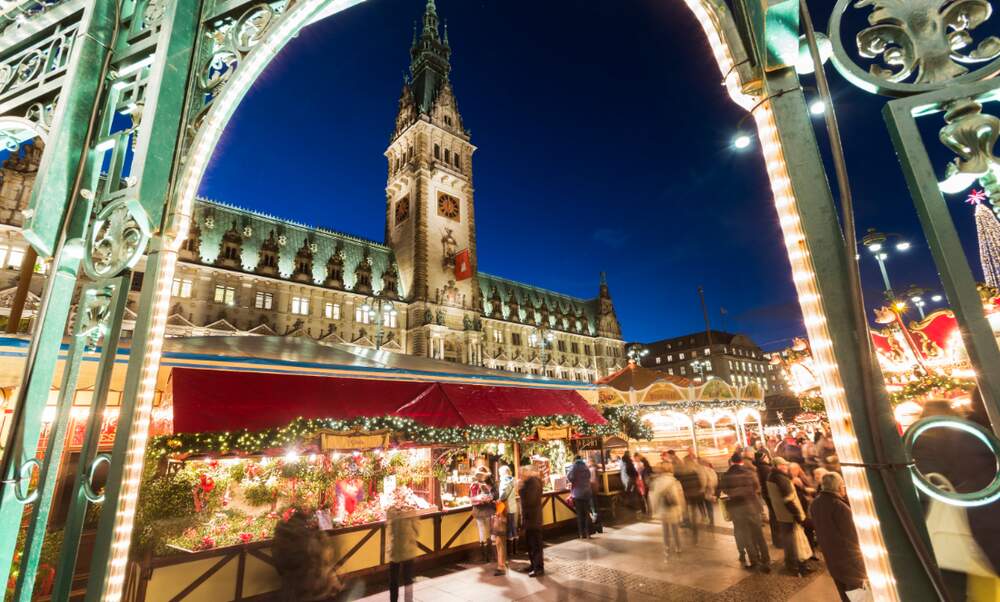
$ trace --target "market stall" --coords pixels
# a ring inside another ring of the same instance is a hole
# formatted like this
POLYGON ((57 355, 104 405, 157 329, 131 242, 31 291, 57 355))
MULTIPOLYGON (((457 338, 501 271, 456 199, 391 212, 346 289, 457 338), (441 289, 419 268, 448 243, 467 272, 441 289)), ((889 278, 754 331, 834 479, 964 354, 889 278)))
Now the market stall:
MULTIPOLYGON (((540 433, 564 428, 568 442, 619 430, 591 407, 597 393, 593 385, 495 371, 341 344, 323 345, 308 340, 280 337, 200 337, 167 340, 158 375, 151 442, 127 583, 126 600, 242 600, 277 588, 270 535, 289 507, 308 507, 314 524, 337 549, 335 568, 340 575, 363 574, 384 569, 385 510, 398 502, 420 508, 420 546, 427 562, 474 547, 477 537, 467 497, 461 489, 478 462, 517 462, 519 445, 537 442, 540 433)), ((69 485, 80 464, 78 438, 93 402, 98 349, 84 355, 59 482, 69 485)), ((20 338, 0 338, 0 393, 14 400, 28 346, 20 338)), ((110 446, 117 432, 117 407, 124 376, 124 362, 111 374, 101 442, 110 446)), ((573 514, 566 501, 569 492, 552 487, 545 497, 546 528, 570 525, 573 514)), ((59 487, 48 539, 57 540, 64 487, 59 487)), ((84 545, 76 571, 85 580, 87 556, 84 545)), ((563 470, 551 458, 553 475, 563 470)), ((127 357, 127 341, 117 354, 127 357)), ((93 486, 102 484, 99 470, 93 486)))
POLYGON ((759 436, 762 432, 760 412, 763 408, 764 390, 758 384, 752 383, 742 387, 734 387, 718 378, 710 378, 703 384, 642 367, 631 361, 628 366, 598 382, 601 407, 630 407, 636 409, 653 430, 650 439, 633 438, 630 446, 633 451, 639 451, 651 458, 657 458, 663 453, 673 449, 683 457, 689 448, 721 469, 725 468, 727 459, 737 447, 748 444, 752 433, 759 436))
POLYGON ((171 600, 188 586, 195 586, 188 599, 221 599, 195 592, 241 591, 235 600, 278 588, 277 572, 269 566, 268 545, 276 525, 296 512, 305 512, 336 548, 336 570, 342 574, 364 574, 385 566, 385 512, 397 502, 420 509, 420 547, 427 559, 463 551, 478 542, 469 499, 469 485, 476 466, 515 465, 519 448, 543 473, 545 526, 568 524, 573 518, 564 476, 574 438, 605 435, 616 429, 574 390, 523 387, 237 372, 176 368, 172 376, 173 433, 154 439, 140 507, 165 509, 164 516, 141 516, 144 557, 136 563, 134 600, 171 600), (160 496, 174 501, 169 505, 156 500, 160 496), (231 572, 220 568, 231 563, 231 572))

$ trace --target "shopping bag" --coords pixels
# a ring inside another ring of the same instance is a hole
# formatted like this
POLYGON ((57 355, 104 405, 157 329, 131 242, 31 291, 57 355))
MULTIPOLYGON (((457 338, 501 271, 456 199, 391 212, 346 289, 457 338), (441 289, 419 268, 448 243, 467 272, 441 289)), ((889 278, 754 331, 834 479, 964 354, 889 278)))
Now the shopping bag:
MULTIPOLYGON (((990 562, 972 535, 965 508, 937 500, 932 498, 926 520, 926 524, 939 568, 984 577, 997 577, 990 562)), ((924 476, 933 484, 944 491, 955 492, 954 488, 946 477, 938 473, 930 473, 924 476)))

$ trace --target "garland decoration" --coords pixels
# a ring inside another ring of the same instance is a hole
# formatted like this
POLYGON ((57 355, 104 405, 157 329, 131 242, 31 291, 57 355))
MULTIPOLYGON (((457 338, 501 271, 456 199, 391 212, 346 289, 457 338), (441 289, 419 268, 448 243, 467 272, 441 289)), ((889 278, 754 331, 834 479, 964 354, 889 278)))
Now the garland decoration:
POLYGON ((932 394, 942 394, 946 392, 955 391, 970 392, 976 387, 974 381, 941 375, 928 375, 904 385, 901 390, 891 393, 889 399, 892 406, 917 398, 925 397, 932 394))
POLYGON ((821 395, 803 395, 798 398, 800 405, 804 411, 816 413, 825 413, 825 402, 821 395))
POLYGON ((466 445, 476 442, 526 440, 534 435, 538 427, 567 426, 583 436, 611 436, 622 432, 635 434, 642 438, 651 438, 652 432, 640 419, 637 409, 610 408, 605 410, 608 423, 599 425, 591 424, 578 415, 557 415, 530 417, 515 425, 472 425, 464 427, 430 427, 408 418, 393 416, 355 418, 346 420, 300 418, 285 427, 256 431, 247 430, 207 433, 193 433, 162 435, 151 439, 148 451, 150 458, 157 459, 169 454, 224 454, 236 452, 243 454, 257 454, 272 450, 291 449, 305 441, 312 439, 321 431, 391 431, 396 441, 436 445, 466 445))

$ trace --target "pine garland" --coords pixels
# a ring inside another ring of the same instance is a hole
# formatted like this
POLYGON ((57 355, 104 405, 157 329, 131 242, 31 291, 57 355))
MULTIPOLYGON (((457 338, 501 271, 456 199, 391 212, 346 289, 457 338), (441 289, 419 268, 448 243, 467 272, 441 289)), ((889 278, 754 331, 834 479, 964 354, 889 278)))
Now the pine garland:
POLYGON ((357 418, 348 420, 299 418, 285 427, 256 431, 247 430, 207 433, 192 433, 164 435, 151 439, 148 451, 151 458, 158 458, 168 454, 224 454, 235 452, 246 454, 256 454, 275 449, 291 449, 303 442, 312 439, 322 430, 341 432, 360 430, 368 432, 388 430, 396 440, 426 445, 467 445, 474 442, 495 441, 522 441, 534 435, 537 428, 555 425, 572 427, 575 432, 585 436, 610 436, 623 433, 633 438, 652 438, 652 428, 640 419, 638 411, 627 407, 606 408, 604 414, 608 422, 602 425, 591 424, 578 415, 557 415, 530 417, 514 426, 480 425, 441 428, 423 425, 409 418, 390 416, 357 418))
POLYGON ((938 375, 929 375, 907 384, 900 390, 889 395, 891 405, 895 406, 906 401, 925 396, 934 391, 951 391, 956 390, 971 391, 975 385, 973 381, 938 375))

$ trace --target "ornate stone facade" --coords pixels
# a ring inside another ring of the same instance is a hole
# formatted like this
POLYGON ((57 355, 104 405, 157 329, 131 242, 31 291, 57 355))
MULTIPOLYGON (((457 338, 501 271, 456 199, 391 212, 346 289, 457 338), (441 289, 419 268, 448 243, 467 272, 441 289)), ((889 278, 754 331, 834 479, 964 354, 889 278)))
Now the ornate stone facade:
MULTIPOLYGON (((583 381, 594 380, 623 366, 624 345, 606 282, 601 280, 598 297, 584 300, 481 273, 477 266, 472 158, 476 149, 462 120, 449 76, 451 51, 446 32, 441 38, 435 4, 429 0, 419 35, 415 31, 409 76, 404 83, 392 137, 387 149, 386 224, 384 243, 308 226, 206 199, 197 200, 189 239, 184 244, 174 281, 168 333, 173 336, 234 334, 300 336, 328 342, 345 342, 368 346, 376 345, 376 323, 361 307, 375 298, 391 301, 396 313, 384 312, 381 347, 390 350, 501 369, 583 381)), ((26 156, 9 159, 0 173, 0 250, 9 253, 26 247, 19 235, 20 211, 25 207, 38 152, 29 148, 26 156)), ((18 271, 3 258, 0 267, 0 304, 15 285, 18 271)), ((138 265, 133 276, 132 309, 137 302, 144 266, 138 265)), ((32 293, 41 293, 41 277, 32 286, 32 293)))

